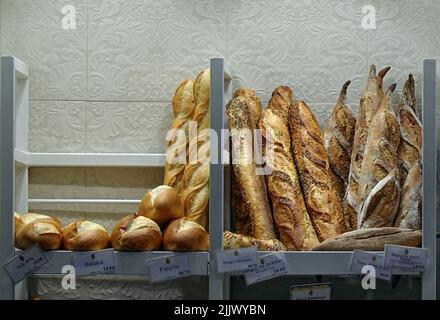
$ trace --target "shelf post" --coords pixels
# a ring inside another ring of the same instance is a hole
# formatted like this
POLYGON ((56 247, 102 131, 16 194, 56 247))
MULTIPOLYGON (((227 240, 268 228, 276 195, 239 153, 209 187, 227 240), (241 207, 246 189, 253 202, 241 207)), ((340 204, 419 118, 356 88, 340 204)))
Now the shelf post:
POLYGON ((423 163, 423 228, 423 247, 428 249, 428 259, 425 271, 422 276, 422 299, 436 300, 436 229, 437 225, 436 220, 436 197, 437 193, 436 188, 437 169, 436 144, 437 133, 436 126, 436 105, 437 100, 436 83, 436 59, 425 59, 423 62, 423 88, 422 105, 423 127, 423 153, 422 157, 423 163))

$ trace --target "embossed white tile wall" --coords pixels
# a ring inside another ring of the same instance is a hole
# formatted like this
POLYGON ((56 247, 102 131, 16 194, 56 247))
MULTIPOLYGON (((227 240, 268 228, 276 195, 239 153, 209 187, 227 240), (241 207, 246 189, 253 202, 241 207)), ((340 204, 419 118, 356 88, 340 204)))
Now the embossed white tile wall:
POLYGON ((140 153, 161 153, 165 152, 166 146, 166 134, 171 124, 172 118, 172 108, 170 103, 158 102, 89 102, 87 106, 87 152, 117 152, 140 153))
POLYGON ((29 125, 29 149, 33 152, 84 152, 86 148, 86 103, 74 101, 36 101, 30 100, 29 125))
POLYGON ((146 1, 142 0, 125 1, 117 0, 89 1, 88 13, 89 17, 88 86, 88 99, 112 101, 170 101, 176 85, 182 79, 196 76, 197 71, 209 67, 209 58, 213 56, 224 56, 226 49, 226 3, 221 0, 195 1, 197 0, 184 1, 168 0, 162 1, 150 0, 146 1))
POLYGON ((2 0, 2 5, 0 13, 2 24, 1 32, 2 44, 1 50, 3 55, 13 55, 26 62, 30 67, 31 72, 30 85, 30 99, 59 100, 83 100, 86 96, 86 50, 87 44, 86 33, 86 0, 47 0, 43 1, 23 0, 2 0), (64 30, 62 26, 62 20, 64 16, 61 12, 61 8, 66 5, 73 5, 76 10, 76 30, 64 30))
POLYGON ((353 88, 348 95, 351 100, 358 100, 360 87, 363 82, 367 61, 367 32, 361 28, 361 9, 364 1, 268 1, 233 0, 229 1, 228 56, 234 78, 233 87, 244 86, 255 88, 263 100, 267 100, 275 87, 283 84, 290 85, 298 98, 313 102, 327 103, 336 99, 343 83, 349 79, 353 80, 353 88))

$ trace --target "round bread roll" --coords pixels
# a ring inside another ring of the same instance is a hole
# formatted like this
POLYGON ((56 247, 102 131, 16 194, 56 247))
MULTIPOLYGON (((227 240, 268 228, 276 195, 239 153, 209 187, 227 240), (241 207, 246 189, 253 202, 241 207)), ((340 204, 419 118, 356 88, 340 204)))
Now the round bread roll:
POLYGON ((147 192, 144 196, 138 210, 138 215, 146 217, 151 219, 161 226, 163 226, 170 221, 184 216, 184 211, 182 202, 180 197, 175 189, 169 186, 161 185, 147 192))
POLYGON ((35 244, 44 250, 56 250, 60 248, 62 241, 62 228, 59 220, 50 217, 46 215, 32 213, 28 213, 21 215, 14 213, 15 229, 15 246, 20 249, 24 250, 35 244))
POLYGON ((100 250, 104 249, 108 247, 109 239, 108 233, 104 227, 96 223, 90 221, 82 220, 78 220, 80 221, 75 221, 66 226, 63 230, 63 247, 68 250, 79 251, 89 251, 100 250))
POLYGON ((173 221, 170 223, 164 232, 163 245, 164 249, 170 251, 209 251, 209 235, 202 226, 195 222, 185 217, 173 221))
POLYGON ((112 246, 115 250, 122 251, 150 251, 159 249, 162 241, 162 234, 160 228, 156 222, 146 217, 133 214, 123 218, 117 223, 112 232, 111 241, 112 246))

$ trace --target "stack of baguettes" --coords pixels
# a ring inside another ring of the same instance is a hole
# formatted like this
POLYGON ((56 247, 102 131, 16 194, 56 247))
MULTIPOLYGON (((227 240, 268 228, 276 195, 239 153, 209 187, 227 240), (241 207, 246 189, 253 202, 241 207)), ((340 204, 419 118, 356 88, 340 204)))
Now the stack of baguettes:
POLYGON ((282 86, 275 89, 266 109, 262 111, 260 102, 254 91, 242 88, 236 91, 226 110, 232 141, 232 203, 236 233, 224 232, 224 248, 255 246, 261 250, 348 250, 358 247, 368 249, 382 248, 385 242, 419 245, 420 231, 412 232, 408 229, 419 230, 421 226, 421 142, 422 126, 418 117, 413 76, 409 74, 397 111, 391 105, 391 96, 395 88, 395 83, 384 94, 382 86, 384 77, 391 68, 385 68, 376 75, 376 67, 371 65, 367 85, 361 98, 359 112, 356 118, 345 102, 349 80, 344 84, 338 100, 322 131, 315 116, 305 102, 295 100, 290 87, 282 86), (251 133, 260 128, 261 141, 251 133))

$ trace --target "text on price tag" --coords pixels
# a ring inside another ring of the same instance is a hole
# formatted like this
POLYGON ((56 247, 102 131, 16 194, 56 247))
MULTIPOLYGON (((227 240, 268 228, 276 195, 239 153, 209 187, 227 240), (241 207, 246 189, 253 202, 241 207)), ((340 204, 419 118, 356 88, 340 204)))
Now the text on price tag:
POLYGON ((38 246, 33 246, 15 256, 4 265, 3 267, 8 274, 15 284, 21 281, 34 273, 42 266, 48 262, 43 252, 38 246))
POLYGON ((425 268, 427 256, 427 249, 401 246, 393 245, 385 245, 385 265, 388 267, 403 269, 410 272, 424 272, 425 268))
POLYGON ((217 253, 217 265, 219 273, 226 273, 240 271, 245 271, 251 269, 253 265, 257 265, 257 252, 256 248, 245 248, 224 250, 217 253))
POLYGON ((369 265, 375 268, 375 273, 376 271, 375 277, 381 279, 389 281, 391 280, 391 268, 387 267, 384 267, 384 256, 372 253, 356 250, 353 253, 350 270, 353 273, 360 274, 364 274, 363 270, 364 266, 369 265))
POLYGON ((287 273, 287 271, 284 254, 278 253, 272 253, 260 257, 257 262, 258 262, 251 270, 247 271, 244 275, 247 286, 248 285, 274 278, 283 275, 287 273))
POLYGON ((184 254, 179 255, 172 255, 160 258, 155 259, 151 259, 145 260, 147 269, 150 275, 150 282, 153 283, 161 282, 189 276, 192 274, 190 264, 189 256, 184 254))
POLYGON ((83 252, 85 253, 76 253, 73 257, 74 266, 76 271, 76 274, 80 276, 85 275, 99 274, 108 273, 113 273, 115 270, 115 266, 114 249, 104 249, 106 250, 83 252))
POLYGON ((315 284, 295 285, 290 286, 290 299, 293 300, 331 300, 332 290, 332 283, 319 283, 315 284))

